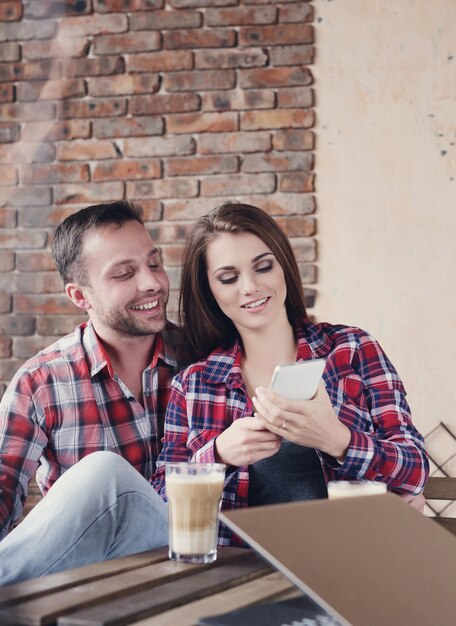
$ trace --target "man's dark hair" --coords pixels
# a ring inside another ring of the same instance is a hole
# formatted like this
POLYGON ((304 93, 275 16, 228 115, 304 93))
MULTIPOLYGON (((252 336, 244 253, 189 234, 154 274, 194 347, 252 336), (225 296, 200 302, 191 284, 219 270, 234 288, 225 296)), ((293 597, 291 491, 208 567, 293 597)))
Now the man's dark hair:
POLYGON ((57 268, 65 283, 74 282, 85 285, 86 279, 86 270, 82 256, 84 240, 87 234, 98 228, 114 224, 119 226, 133 219, 143 225, 142 209, 135 204, 125 201, 117 201, 110 203, 89 206, 67 217, 56 229, 52 245, 52 254, 57 268))

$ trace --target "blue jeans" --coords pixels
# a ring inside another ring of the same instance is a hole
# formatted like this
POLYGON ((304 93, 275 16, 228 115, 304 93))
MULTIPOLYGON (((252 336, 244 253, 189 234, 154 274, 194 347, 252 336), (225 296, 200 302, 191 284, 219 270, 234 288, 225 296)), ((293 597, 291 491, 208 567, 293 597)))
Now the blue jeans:
POLYGON ((96 452, 83 459, 64 473, 22 522, 0 542, 0 585, 7 584, 60 571, 159 547, 167 544, 167 506, 146 479, 123 458, 111 452, 96 452))

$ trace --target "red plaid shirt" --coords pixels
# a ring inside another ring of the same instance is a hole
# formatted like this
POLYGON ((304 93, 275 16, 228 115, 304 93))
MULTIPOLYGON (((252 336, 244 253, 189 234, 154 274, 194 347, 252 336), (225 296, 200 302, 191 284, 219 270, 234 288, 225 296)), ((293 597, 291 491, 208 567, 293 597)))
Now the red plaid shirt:
MULTIPOLYGON (((336 479, 366 479, 386 482, 390 490, 415 494, 422 492, 428 473, 428 464, 422 437, 413 426, 403 384, 394 368, 377 342, 365 332, 357 328, 307 322, 296 328, 298 342, 297 361, 322 357, 327 360, 323 380, 337 416, 351 430, 351 438, 347 454, 342 464, 327 454, 317 450, 326 481, 336 479)), ((170 461, 214 462, 214 444, 216 437, 236 419, 253 414, 254 409, 245 387, 240 368, 241 347, 236 343, 231 350, 216 350, 205 360, 190 366, 174 379, 165 422, 165 431, 162 451, 159 457, 153 485, 165 499, 164 464, 170 461)), ((243 507, 248 505, 248 466, 228 469, 221 508, 243 507)), ((225 546, 236 542, 225 527, 220 530, 220 543, 225 546)))
POLYGON ((113 371, 108 358, 90 322, 79 325, 73 333, 59 340, 25 363, 19 370, 5 392, 0 405, 0 537, 6 533, 10 525, 20 516, 31 476, 37 470, 37 481, 44 494, 63 472, 87 455, 97 450, 112 450, 125 458, 149 481, 154 473, 156 459, 160 450, 164 419, 169 394, 171 378, 177 371, 174 344, 178 337, 178 330, 170 323, 162 335, 157 335, 152 361, 143 373, 143 408, 113 371))

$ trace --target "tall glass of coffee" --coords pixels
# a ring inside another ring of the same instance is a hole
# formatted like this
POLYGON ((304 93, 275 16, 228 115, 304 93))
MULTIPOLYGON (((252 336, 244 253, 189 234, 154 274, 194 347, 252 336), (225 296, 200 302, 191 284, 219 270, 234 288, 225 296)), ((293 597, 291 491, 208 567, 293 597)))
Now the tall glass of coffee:
POLYGON ((165 469, 166 490, 169 507, 169 557, 175 561, 191 563, 211 563, 217 558, 218 515, 224 484, 226 465, 217 463, 197 463, 177 462, 166 464, 165 469))

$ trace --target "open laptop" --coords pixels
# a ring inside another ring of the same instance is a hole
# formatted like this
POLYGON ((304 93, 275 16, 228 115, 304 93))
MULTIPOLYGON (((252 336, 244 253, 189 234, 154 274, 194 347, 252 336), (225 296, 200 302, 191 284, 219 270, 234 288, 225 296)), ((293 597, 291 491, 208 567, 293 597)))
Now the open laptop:
POLYGON ((430 519, 420 514, 394 494, 389 494, 330 500, 321 500, 247 508, 220 512, 220 519, 262 556, 343 625, 362 626, 456 626, 456 537, 430 519))

